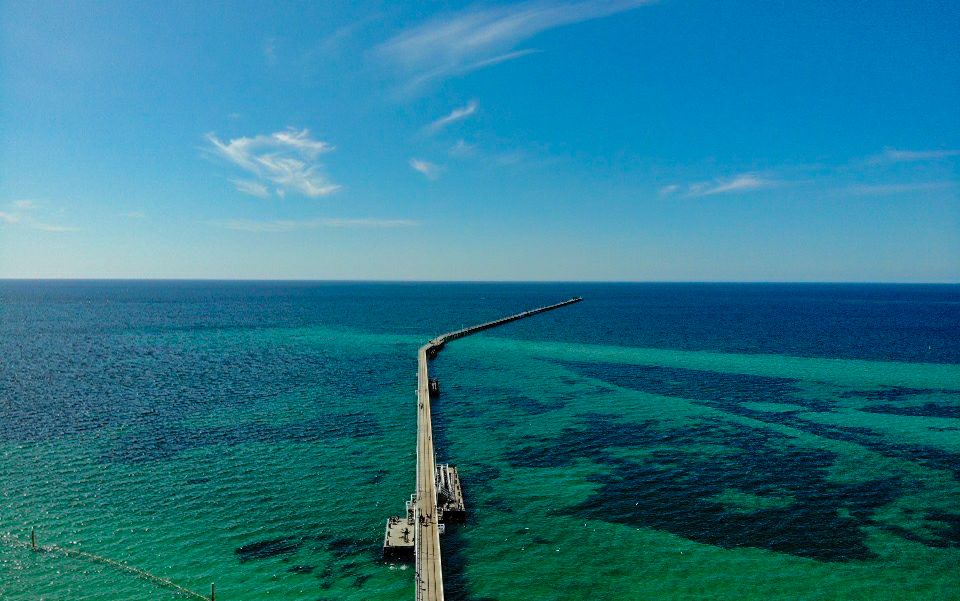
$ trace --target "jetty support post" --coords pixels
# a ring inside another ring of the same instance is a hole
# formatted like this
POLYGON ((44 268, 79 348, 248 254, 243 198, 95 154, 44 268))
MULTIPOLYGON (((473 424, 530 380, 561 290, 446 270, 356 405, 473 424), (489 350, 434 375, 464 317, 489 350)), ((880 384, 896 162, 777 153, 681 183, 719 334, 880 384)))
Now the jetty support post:
POLYGON ((215 594, 216 596, 215 587, 215 583, 211 583, 211 593, 210 597, 211 601, 215 601, 215 594))

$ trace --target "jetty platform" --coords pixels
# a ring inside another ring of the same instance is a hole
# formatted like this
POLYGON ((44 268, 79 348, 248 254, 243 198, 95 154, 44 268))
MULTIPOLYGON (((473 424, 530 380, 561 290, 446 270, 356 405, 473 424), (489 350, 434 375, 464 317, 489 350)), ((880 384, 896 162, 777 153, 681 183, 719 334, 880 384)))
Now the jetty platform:
POLYGON ((582 297, 575 297, 562 302, 534 309, 438 336, 421 347, 418 352, 416 473, 416 491, 408 502, 406 516, 395 516, 388 519, 384 540, 384 557, 388 559, 409 559, 411 550, 415 567, 416 601, 440 601, 444 600, 440 539, 447 523, 464 521, 466 511, 459 475, 455 466, 445 464, 437 466, 432 435, 431 398, 439 395, 439 382, 430 378, 428 364, 448 342, 485 330, 579 302, 582 297))

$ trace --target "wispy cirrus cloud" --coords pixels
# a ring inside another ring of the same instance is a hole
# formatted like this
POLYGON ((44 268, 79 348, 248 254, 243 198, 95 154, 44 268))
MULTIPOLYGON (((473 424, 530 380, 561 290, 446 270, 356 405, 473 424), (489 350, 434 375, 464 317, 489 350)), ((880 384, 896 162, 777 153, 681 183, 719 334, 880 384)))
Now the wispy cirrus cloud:
POLYGON ((208 152, 237 166, 256 178, 252 180, 232 180, 238 191, 260 197, 271 196, 271 187, 276 195, 282 196, 289 192, 295 192, 311 197, 326 196, 336 191, 341 187, 333 183, 323 174, 322 166, 317 160, 319 155, 333 150, 332 146, 325 142, 311 138, 308 130, 289 129, 284 131, 222 141, 213 133, 207 134, 208 152))
POLYGON ((276 39, 270 38, 263 42, 262 49, 265 61, 268 65, 272 66, 277 63, 277 54, 276 39))
POLYGON ((31 221, 26 224, 32 228, 38 230, 57 233, 66 232, 73 232, 80 231, 78 227, 32 221, 31 221))
POLYGON ((410 158, 409 163, 410 167, 423 175, 430 180, 435 180, 438 178, 441 171, 441 167, 433 163, 423 160, 415 158, 410 158))
POLYGON ((819 163, 783 165, 758 171, 742 173, 731 177, 721 177, 690 182, 674 182, 659 188, 660 197, 677 197, 688 198, 748 192, 770 188, 802 190, 807 194, 834 198, 840 196, 889 196, 911 194, 928 196, 937 192, 952 194, 960 189, 960 182, 953 178, 952 165, 947 159, 960 156, 960 150, 934 150, 916 151, 896 150, 888 147, 878 154, 833 164, 819 163), (901 163, 916 163, 925 161, 931 163, 927 165, 910 165, 907 170, 901 163))
POLYGON ((325 228, 353 228, 376 229, 414 227, 419 225, 418 221, 403 219, 342 218, 315 218, 303 220, 268 220, 264 221, 256 220, 238 219, 219 222, 214 222, 213 225, 227 229, 238 231, 255 232, 286 232, 298 230, 325 228))
POLYGON ((756 174, 746 173, 729 178, 683 184, 672 184, 665 186, 660 189, 661 196, 669 196, 677 194, 687 197, 700 197, 732 193, 753 191, 774 186, 775 181, 756 174))
POLYGON ((259 182, 246 180, 231 180, 236 190, 245 194, 261 198, 269 198, 271 194, 267 186, 259 182))
POLYGON ((516 59, 537 51, 529 49, 515 50, 518 44, 544 31, 558 27, 608 16, 649 4, 651 0, 561 1, 553 0, 532 0, 514 5, 485 8, 473 8, 430 20, 401 32, 375 48, 374 53, 382 61, 401 72, 407 78, 407 91, 411 92, 427 83, 516 59))
POLYGON ((427 132, 431 133, 435 133, 455 122, 465 119, 472 115, 477 111, 478 105, 476 101, 471 100, 467 105, 453 110, 449 114, 430 123, 426 128, 427 132))
POLYGON ((960 150, 906 150, 890 148, 888 147, 880 154, 868 158, 867 162, 871 164, 897 163, 908 162, 935 161, 960 156, 960 150))
POLYGON ((453 157, 459 158, 463 158, 471 156, 476 153, 476 145, 468 143, 464 139, 459 139, 456 143, 452 145, 448 151, 448 154, 453 157))
POLYGON ((845 190, 847 193, 864 196, 880 196, 910 193, 931 192, 946 190, 957 187, 957 183, 952 181, 934 181, 930 182, 898 183, 877 184, 867 185, 861 184, 850 186, 845 190))
MULTIPOLYGON (((0 224, 4 224, 28 228, 41 231, 50 232, 72 232, 79 231, 79 228, 73 226, 44 222, 36 218, 37 212, 40 208, 39 204, 32 200, 16 200, 8 204, 13 210, 0 211, 0 224)), ((41 216, 44 212, 40 210, 41 216)))

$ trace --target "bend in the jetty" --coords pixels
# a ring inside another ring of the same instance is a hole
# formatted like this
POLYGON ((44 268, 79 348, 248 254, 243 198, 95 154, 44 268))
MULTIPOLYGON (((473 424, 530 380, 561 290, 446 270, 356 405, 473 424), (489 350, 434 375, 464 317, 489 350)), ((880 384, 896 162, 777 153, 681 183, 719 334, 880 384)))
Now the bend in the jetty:
POLYGON ((441 559, 440 538, 448 524, 464 521, 466 514, 465 503, 457 466, 436 463, 435 450, 432 434, 431 399, 440 396, 440 385, 438 380, 430 378, 428 364, 448 342, 479 332, 582 301, 582 297, 574 297, 568 300, 444 334, 433 339, 418 349, 416 472, 416 491, 407 503, 405 515, 390 517, 387 521, 383 547, 384 558, 393 561, 414 561, 417 601, 442 601, 444 597, 441 559))

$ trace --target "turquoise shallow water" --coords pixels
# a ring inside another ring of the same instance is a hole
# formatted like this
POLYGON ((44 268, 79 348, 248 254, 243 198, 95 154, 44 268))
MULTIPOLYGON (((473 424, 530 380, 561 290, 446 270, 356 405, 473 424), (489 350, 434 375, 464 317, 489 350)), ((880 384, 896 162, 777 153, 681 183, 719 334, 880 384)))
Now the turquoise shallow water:
POLYGON ((0 283, 0 535, 0 599, 177 599, 178 594, 104 564, 19 547, 35 526, 41 543, 55 543, 114 558, 204 593, 215 580, 218 599, 410 599, 414 593, 411 569, 378 560, 383 521, 401 510, 413 487, 416 347, 437 333, 581 293, 585 303, 449 344, 431 368, 444 385, 434 412, 439 459, 459 465, 471 517, 442 540, 449 599, 948 599, 960 586, 960 432, 960 290, 956 287, 256 284, 0 283))

